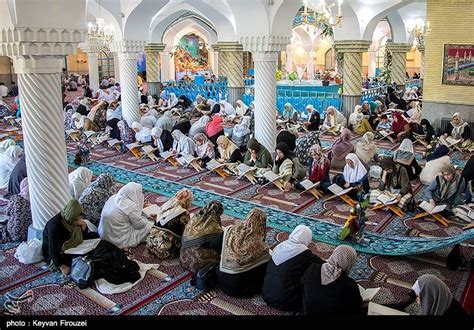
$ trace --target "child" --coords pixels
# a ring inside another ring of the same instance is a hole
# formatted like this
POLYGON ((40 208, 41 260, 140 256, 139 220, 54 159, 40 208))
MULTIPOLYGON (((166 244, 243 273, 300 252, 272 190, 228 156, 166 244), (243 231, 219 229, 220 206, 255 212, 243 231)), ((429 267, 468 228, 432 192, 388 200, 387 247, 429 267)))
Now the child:
POLYGON ((380 120, 376 128, 377 134, 376 134, 379 139, 381 134, 380 131, 385 131, 383 132, 387 133, 391 132, 391 124, 386 114, 382 114, 380 117, 380 120))

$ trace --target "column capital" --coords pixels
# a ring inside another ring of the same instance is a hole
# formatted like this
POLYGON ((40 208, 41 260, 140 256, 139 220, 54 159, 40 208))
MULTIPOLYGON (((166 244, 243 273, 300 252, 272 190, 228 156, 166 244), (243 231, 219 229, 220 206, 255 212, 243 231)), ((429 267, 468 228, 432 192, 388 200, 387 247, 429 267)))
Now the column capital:
POLYGON ((239 43, 243 45, 243 51, 258 52, 278 52, 286 50, 286 46, 290 43, 290 37, 286 36, 276 36, 263 35, 259 36, 250 36, 240 37, 239 43))
POLYGON ((114 41, 110 44, 110 48, 111 52, 122 53, 136 53, 143 52, 146 46, 147 46, 147 42, 145 41, 133 40, 121 40, 119 41, 114 41))
POLYGON ((398 43, 387 42, 386 45, 387 50, 393 53, 404 53, 409 52, 412 48, 412 44, 398 43))
POLYGON ((17 74, 42 74, 61 73, 64 65, 64 56, 13 56, 13 62, 15 70, 17 74))
POLYGON ((367 52, 369 48, 372 43, 372 41, 362 40, 340 40, 334 42, 334 47, 337 52, 344 53, 360 53, 367 52))
POLYGON ((277 62, 278 60, 278 58, 279 52, 275 51, 270 51, 272 52, 253 52, 252 54, 252 58, 254 62, 268 62, 272 61, 277 62))
POLYGON ((425 51, 425 45, 417 45, 417 48, 420 53, 424 53, 425 51))
MULTIPOLYGON (((218 42, 215 46, 217 46, 218 51, 223 52, 242 51, 243 51, 243 45, 242 45, 238 42, 218 42)), ((213 46, 212 46, 213 49, 215 47, 213 46)))
POLYGON ((146 45, 144 49, 146 53, 158 53, 164 51, 167 46, 166 44, 160 43, 148 43, 148 45, 146 45))
POLYGON ((83 42, 88 31, 83 29, 47 28, 29 27, 27 28, 17 27, 11 28, 0 28, 0 56, 7 56, 11 57, 16 56, 45 55, 62 56, 77 53, 77 44, 83 42))

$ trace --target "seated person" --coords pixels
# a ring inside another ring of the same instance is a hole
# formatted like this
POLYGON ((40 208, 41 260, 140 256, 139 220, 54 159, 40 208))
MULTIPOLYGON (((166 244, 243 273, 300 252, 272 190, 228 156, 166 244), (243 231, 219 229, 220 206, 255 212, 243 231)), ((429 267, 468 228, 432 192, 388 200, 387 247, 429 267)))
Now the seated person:
POLYGON ((441 170, 442 174, 437 176, 435 180, 430 184, 424 194, 423 199, 433 205, 431 206, 446 204, 447 206, 446 210, 450 210, 455 207, 462 204, 461 195, 465 188, 465 183, 461 173, 457 173, 456 170, 452 164, 449 164, 442 167, 441 170))
POLYGON ((360 105, 356 105, 354 111, 349 117, 349 123, 351 126, 354 133, 361 135, 367 132, 373 132, 373 130, 367 119, 362 112, 362 108, 360 105))
POLYGON ((266 213, 260 209, 255 208, 250 211, 245 221, 239 221, 234 224, 224 228, 223 246, 222 246, 220 266, 217 272, 218 284, 219 288, 228 296, 239 298, 249 298, 261 292, 267 267, 267 262, 270 260, 269 247, 265 240, 266 224, 266 213))
POLYGON ((405 120, 409 123, 415 123, 420 124, 422 119, 422 110, 420 102, 416 102, 411 110, 411 116, 407 117, 406 115, 404 116, 405 120))
POLYGON ((220 136, 224 135, 224 129, 222 125, 222 117, 217 114, 213 114, 212 121, 207 124, 205 133, 209 138, 212 143, 216 145, 217 144, 217 140, 220 136))
POLYGON ((400 209, 405 210, 408 204, 412 199, 413 195, 412 189, 406 168, 396 163, 390 157, 384 157, 381 161, 381 166, 383 170, 381 179, 378 188, 371 191, 370 194, 370 203, 376 204, 380 203, 376 198, 385 191, 392 195, 396 195, 397 199, 397 204, 400 209))
POLYGON ((386 114, 381 114, 379 122, 376 128, 377 134, 376 132, 376 137, 379 138, 383 137, 382 136, 380 132, 382 131, 386 133, 387 134, 391 132, 392 131, 391 128, 392 125, 388 118, 386 114))
POLYGON ((152 147, 158 149, 154 152, 156 156, 160 156, 160 153, 168 151, 172 149, 173 145, 173 140, 174 142, 172 135, 169 131, 156 127, 154 127, 151 131, 151 135, 152 139, 151 141, 152 147))
POLYGON ((8 188, 8 194, 3 197, 8 198, 7 195, 11 195, 18 194, 20 191, 20 185, 23 179, 27 177, 26 159, 25 152, 24 154, 23 152, 18 161, 12 171, 9 179, 8 188))
POLYGON ((342 131, 341 135, 334 143, 329 154, 329 158, 331 161, 331 169, 340 170, 346 165, 346 156, 350 153, 354 152, 354 145, 350 142, 351 137, 351 133, 349 129, 345 128, 342 131))
POLYGON ((394 112, 393 115, 393 120, 391 126, 391 131, 393 131, 397 137, 403 133, 405 129, 405 126, 407 123, 400 112, 394 112))
POLYGON ((71 270, 72 256, 64 253, 65 250, 75 247, 82 243, 84 239, 88 239, 97 238, 97 233, 90 233, 86 223, 82 218, 83 209, 77 200, 71 198, 62 211, 48 221, 43 231, 42 247, 42 251, 45 261, 51 270, 59 270, 65 275, 69 274, 71 270))
POLYGON ((180 254, 180 262, 183 267, 191 272, 195 272, 201 268, 213 262, 219 262, 223 239, 223 229, 221 223, 221 216, 223 213, 223 205, 217 201, 211 201, 202 209, 198 213, 194 214, 186 225, 182 237, 182 242, 180 254))
POLYGON ((227 168, 234 174, 238 174, 237 167, 239 163, 243 162, 242 154, 237 146, 225 136, 220 136, 217 140, 217 144, 218 148, 217 149, 218 153, 216 154, 216 158, 218 162, 227 164, 227 168))
POLYGON ((136 122, 132 123, 132 128, 135 133, 135 138, 137 142, 143 143, 147 143, 151 142, 151 129, 147 127, 142 126, 140 123, 136 122))
POLYGON ((236 103, 235 112, 236 110, 236 116, 240 118, 241 117, 246 116, 250 116, 249 112, 249 108, 248 106, 244 104, 242 100, 237 100, 236 103))
POLYGON ((308 120, 302 124, 308 131, 315 131, 319 130, 320 122, 320 116, 319 112, 315 109, 314 109, 313 105, 307 105, 306 107, 307 113, 308 111, 309 116, 308 120))
POLYGON ((146 114, 142 116, 140 120, 140 124, 144 127, 148 128, 151 130, 156 124, 156 118, 152 115, 150 115, 146 114))
POLYGON ((195 145, 193 140, 186 136, 180 131, 178 130, 174 130, 171 134, 174 140, 172 148, 172 152, 178 156, 183 155, 191 155, 195 156, 195 145))
POLYGON ((302 165, 308 165, 309 159, 311 157, 310 152, 310 147, 316 144, 320 145, 319 132, 317 131, 313 131, 303 136, 298 138, 296 142, 296 147, 294 153, 298 158, 302 165))
POLYGON ((134 182, 129 182, 119 190, 117 194, 111 196, 106 203, 102 211, 98 231, 101 238, 113 244, 122 249, 136 246, 145 241, 150 232, 150 230, 153 226, 153 222, 146 218, 142 213, 144 205, 144 196, 142 190, 142 185, 134 182))
POLYGON ((242 116, 239 123, 233 127, 231 139, 236 145, 236 146, 240 148, 243 147, 248 137, 250 136, 251 132, 250 130, 251 118, 250 116, 242 116))
POLYGON ((79 199, 79 202, 83 208, 84 212, 83 213, 84 219, 88 220, 98 227, 101 216, 102 210, 104 206, 111 196, 115 194, 115 180, 113 176, 109 173, 103 173, 97 177, 97 179, 84 190, 79 199))
POLYGON ((156 221, 146 242, 147 249, 160 259, 165 259, 179 257, 182 239, 182 237, 186 224, 190 221, 190 216, 188 211, 191 206, 194 199, 193 193, 187 189, 182 189, 160 207, 160 212, 156 216, 156 221))
POLYGON ((0 154, 0 189, 7 189, 8 187, 11 175, 16 165, 19 161, 23 153, 23 151, 20 147, 15 145, 10 145, 3 154, 0 154))
POLYGON ((348 275, 357 260, 357 253, 352 247, 345 245, 340 245, 335 248, 333 252, 326 262, 321 265, 320 263, 313 263, 309 266, 302 279, 303 311, 303 315, 362 315, 362 300, 357 283, 348 275))
POLYGON ((394 153, 393 158, 395 162, 405 167, 409 176, 410 180, 414 180, 418 177, 422 170, 416 159, 414 152, 413 144, 410 139, 404 139, 398 149, 394 153))
POLYGON ((76 199, 79 199, 84 191, 91 183, 93 172, 89 169, 84 167, 80 167, 75 170, 69 174, 69 185, 71 196, 76 199))
POLYGON ((273 161, 270 152, 254 138, 249 140, 247 146, 248 150, 247 151, 244 159, 244 163, 249 166, 257 168, 256 175, 257 177, 261 177, 265 172, 269 171, 273 161))
POLYGON ((214 153, 215 146, 210 141, 204 133, 198 133, 194 138, 195 150, 197 157, 200 158, 201 162, 204 164, 215 158, 215 151, 214 153))
POLYGON ((181 95, 178 99, 178 103, 177 105, 179 106, 185 111, 189 108, 191 107, 193 102, 185 95, 181 95))
POLYGON ((6 227, 6 236, 2 237, 1 243, 16 242, 22 242, 27 240, 28 232, 28 228, 32 223, 32 216, 29 195, 28 182, 28 178, 24 178, 20 184, 20 190, 18 194, 13 194, 8 203, 6 209, 7 220, 6 227))
MULTIPOLYGON (((345 189, 350 187, 354 187, 361 188, 364 192, 368 192, 370 188, 369 186, 367 169, 359 159, 355 153, 349 153, 346 157, 346 164, 344 168, 343 174, 339 174, 334 177, 333 182, 334 183, 345 189)), ((356 198, 357 194, 357 189, 353 189, 347 194, 352 198, 356 198)))
POLYGON ((224 116, 227 121, 232 121, 236 116, 236 111, 232 104, 224 100, 222 100, 219 102, 220 106, 220 113, 218 113, 222 116, 224 116))
MULTIPOLYGON (((280 176, 279 181, 284 187, 288 181, 289 182, 293 173, 293 163, 290 156, 290 150, 287 144, 283 142, 277 144, 275 151, 275 160, 273 166, 272 171, 280 176)), ((285 191, 288 191, 290 189, 285 188, 285 191)))
POLYGON ((189 118, 187 114, 181 116, 180 117, 176 122, 171 131, 172 133, 174 130, 178 130, 180 131, 185 135, 187 135, 189 132, 191 127, 191 123, 189 118))
POLYGON ((466 141, 470 140, 470 133, 471 135, 469 124, 466 122, 464 122, 460 114, 461 113, 455 113, 452 118, 452 120, 447 126, 445 130, 439 140, 440 143, 449 146, 449 144, 446 140, 449 136, 456 140, 460 140, 460 143, 464 143, 466 141))
POLYGON ((284 121, 291 124, 297 124, 298 120, 298 113, 289 102, 284 105, 284 108, 281 118, 284 121))
POLYGON ((313 144, 310 149, 310 153, 311 157, 309 161, 308 171, 309 175, 309 180, 314 183, 318 182, 321 184, 317 187, 326 193, 328 192, 327 188, 331 185, 330 180, 329 174, 330 170, 330 161, 325 155, 322 150, 321 146, 318 144, 313 144))
MULTIPOLYGON (((419 177, 421 183, 425 185, 429 185, 435 180, 437 176, 441 174, 441 169, 445 166, 451 164, 450 156, 448 156, 449 152, 449 148, 443 145, 441 145, 433 151, 427 158, 427 162, 421 172, 419 177)), ((469 168, 466 165, 465 169, 469 168)))
POLYGON ((355 152, 359 159, 366 165, 367 165, 376 157, 377 153, 377 148, 375 144, 374 143, 374 135, 372 132, 368 132, 363 135, 363 136, 361 140, 357 142, 355 148, 355 152))
POLYGON ((426 119, 422 119, 420 123, 420 125, 423 131, 422 135, 424 136, 423 140, 428 144, 430 144, 435 136, 435 131, 433 127, 430 122, 426 119))
POLYGON ((75 80, 71 79, 70 78, 68 85, 67 91, 75 91, 79 90, 77 88, 77 82, 75 80))
POLYGON ((208 116, 204 115, 191 126, 188 136, 193 139, 195 135, 199 133, 206 133, 206 128, 207 124, 211 121, 211 118, 208 116))
POLYGON ((329 106, 326 111, 326 115, 323 124, 320 128, 320 132, 327 132, 338 136, 342 129, 347 126, 347 122, 346 117, 333 106, 329 106))
POLYGON ((279 310, 299 312, 302 307, 302 294, 301 279, 308 268, 311 264, 316 263, 323 264, 322 260, 311 252, 308 247, 312 240, 312 234, 311 229, 304 225, 298 225, 292 232, 287 240, 277 245, 273 251, 270 260, 267 265, 266 273, 262 290, 262 297, 268 306, 279 310))
POLYGON ((173 116, 171 112, 172 111, 166 111, 162 116, 158 118, 156 122, 155 127, 163 129, 171 132, 174 125, 173 116))

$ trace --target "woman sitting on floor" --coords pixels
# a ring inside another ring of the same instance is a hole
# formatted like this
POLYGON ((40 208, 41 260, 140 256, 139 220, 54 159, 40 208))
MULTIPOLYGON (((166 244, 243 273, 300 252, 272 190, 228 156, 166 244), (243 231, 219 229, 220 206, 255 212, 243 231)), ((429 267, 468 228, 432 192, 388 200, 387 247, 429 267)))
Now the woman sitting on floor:
POLYGON ((84 190, 79 199, 79 202, 83 208, 84 212, 83 213, 84 219, 88 220, 95 225, 98 226, 100 221, 102 210, 104 206, 111 196, 115 194, 115 180, 113 176, 109 173, 104 173, 99 175, 95 181, 88 187, 84 190))
POLYGON ((449 147, 451 143, 451 139, 456 141, 460 140, 460 146, 469 145, 470 147, 470 136, 471 134, 469 124, 466 122, 464 122, 460 114, 461 113, 455 113, 452 118, 452 120, 447 126, 445 130, 443 135, 440 137, 439 141, 440 143, 449 147))
POLYGON ((306 108, 307 113, 308 111, 309 116, 308 121, 304 122, 303 123, 302 125, 309 131, 315 131, 319 130, 320 122, 320 116, 319 112, 315 109, 314 109, 313 105, 307 105, 306 108))
POLYGON ((140 124, 144 127, 148 128, 151 130, 156 124, 156 118, 152 115, 150 115, 146 114, 142 116, 140 120, 140 124))
POLYGON ((327 188, 331 185, 330 180, 329 171, 330 173, 330 161, 325 155, 322 150, 321 146, 319 144, 315 144, 310 147, 310 153, 311 157, 309 163, 308 170, 309 176, 309 180, 314 183, 319 182, 318 188, 327 193, 328 192, 327 188))
POLYGON ((296 124, 298 121, 298 113, 289 102, 284 105, 284 109, 281 118, 284 121, 291 124, 296 124))
POLYGON ((195 135, 199 133, 206 133, 206 128, 207 124, 211 121, 211 118, 208 116, 203 116, 193 124, 192 125, 189 131, 188 137, 189 136, 190 138, 194 138, 195 135))
POLYGON ((193 193, 187 189, 182 189, 160 207, 160 211, 156 216, 155 226, 151 229, 150 234, 146 242, 147 249, 160 259, 174 258, 179 256, 181 245, 182 237, 186 224, 190 221, 190 216, 188 211, 191 206, 194 199, 193 193))
POLYGON ((192 125, 189 117, 189 112, 188 114, 184 114, 180 116, 178 120, 176 122, 171 131, 172 133, 174 130, 178 130, 180 131, 185 135, 187 135, 189 132, 192 125))
POLYGON ((71 196, 76 199, 79 199, 85 190, 91 183, 93 172, 89 169, 84 167, 80 167, 75 170, 69 174, 69 184, 71 196))
POLYGON ((126 121, 127 120, 122 120, 117 123, 117 127, 119 128, 120 134, 120 140, 123 142, 122 147, 123 150, 126 150, 125 145, 135 142, 135 131, 129 127, 126 121))
POLYGON ((249 166, 257 168, 256 173, 256 177, 261 177, 265 172, 269 171, 273 161, 270 152, 254 138, 249 140, 247 147, 247 151, 245 156, 244 163, 249 166))
POLYGON ((63 253, 68 249, 73 248, 82 243, 84 239, 88 239, 97 238, 97 233, 89 232, 86 222, 82 218, 82 214, 83 210, 79 202, 75 199, 71 199, 63 209, 62 211, 48 221, 43 231, 42 247, 42 251, 45 261, 51 270, 59 270, 66 275, 70 273, 71 269, 72 255, 63 253))
POLYGON ((329 158, 331 161, 331 169, 339 170, 345 167, 346 162, 345 159, 348 154, 354 152, 354 147, 350 140, 351 138, 351 133, 349 129, 345 128, 342 131, 341 135, 334 143, 329 154, 329 158))
POLYGON ((248 106, 244 104, 242 100, 237 100, 236 103, 235 112, 236 110, 236 116, 241 117, 246 116, 250 116, 250 114, 248 114, 249 110, 249 108, 248 106))
POLYGON ((171 132, 174 125, 173 116, 171 112, 172 111, 166 111, 161 117, 157 119, 155 126, 155 127, 163 129, 171 132))
POLYGON ((329 106, 326 111, 326 115, 323 124, 320 128, 321 133, 330 133, 334 135, 339 135, 342 129, 347 126, 347 121, 344 115, 338 111, 335 107, 329 106))
POLYGON ((250 135, 251 134, 250 127, 250 123, 251 119, 250 116, 242 116, 239 123, 233 127, 232 132, 231 140, 236 144, 236 146, 240 148, 243 147, 247 139, 250 135))
POLYGON ((277 134, 276 141, 277 144, 282 143, 286 143, 292 152, 295 150, 296 146, 296 140, 299 134, 298 133, 297 128, 293 127, 289 129, 284 129, 282 130, 277 134))
MULTIPOLYGON (((275 151, 275 160, 273 166, 272 171, 280 177, 278 180, 281 185, 284 186, 289 182, 292 176, 293 172, 293 161, 291 160, 290 153, 291 152, 287 144, 283 142, 277 144, 275 151)), ((285 188, 285 191, 288 191, 290 189, 285 188)))
POLYGON ((160 156, 161 153, 164 152, 168 151, 172 149, 174 140, 173 139, 172 135, 169 131, 156 127, 154 127, 151 132, 151 136, 152 138, 151 143, 153 148, 156 148, 155 153, 156 156, 160 156))
POLYGON ((29 197, 28 178, 24 178, 20 184, 20 191, 18 195, 12 195, 7 205, 6 210, 7 219, 6 230, 7 237, 2 237, 1 243, 14 242, 22 242, 27 240, 28 228, 32 223, 32 216, 29 197))
POLYGON ((204 164, 215 158, 215 150, 214 152, 215 146, 210 141, 205 134, 201 133, 198 133, 194 138, 195 147, 195 151, 198 158, 200 158, 201 162, 204 164))
POLYGON ((357 283, 348 275, 355 264, 357 258, 357 254, 353 247, 345 245, 340 245, 335 248, 333 252, 326 262, 322 264, 316 263, 311 264, 302 278, 303 304, 303 315, 362 315, 362 300, 357 283))
POLYGON ((222 117, 216 114, 212 116, 212 121, 207 124, 206 129, 206 134, 209 138, 213 144, 217 145, 217 140, 220 136, 224 135, 224 129, 222 125, 222 117))
MULTIPOLYGON (((334 177, 333 182, 334 183, 345 189, 351 187, 360 187, 363 192, 367 193, 370 189, 369 185, 367 169, 359 159, 356 154, 350 153, 345 157, 346 164, 344 168, 343 174, 339 174, 334 177)), ((357 189, 354 189, 347 194, 352 198, 356 198, 357 194, 357 189)))
POLYGON ((316 144, 320 145, 319 132, 315 131, 304 135, 304 136, 297 138, 296 143, 296 147, 294 151, 295 156, 297 157, 302 165, 308 165, 309 160, 311 156, 310 151, 311 146, 316 144))
POLYGON ((450 210, 457 206, 462 204, 461 195, 465 188, 465 183, 461 173, 457 173, 456 170, 452 164, 447 164, 440 169, 442 174, 437 176, 424 193, 423 200, 429 202, 432 206, 445 204, 447 206, 446 210, 450 210))
POLYGON ((221 136, 217 139, 218 153, 216 155, 217 161, 221 163, 226 163, 227 168, 234 174, 238 174, 237 167, 239 163, 243 162, 242 154, 237 146, 225 136, 221 136))
POLYGON ((221 110, 220 115, 225 116, 226 121, 231 121, 235 118, 236 114, 236 111, 232 104, 224 100, 219 101, 220 107, 221 110))
POLYGON ((375 136, 372 132, 368 132, 366 133, 365 133, 360 141, 356 143, 355 150, 355 152, 359 159, 366 165, 368 165, 374 158, 377 154, 377 148, 375 144, 374 145, 374 140, 375 136))
POLYGON ((16 143, 13 139, 9 138, 6 139, 0 142, 0 155, 3 155, 9 147, 17 145, 16 144, 16 143))
POLYGON ((397 204, 400 209, 405 210, 408 204, 412 199, 413 193, 409 178, 405 167, 402 166, 395 163, 392 158, 384 157, 381 161, 381 166, 383 170, 381 179, 378 188, 371 191, 370 194, 370 203, 375 204, 381 203, 377 198, 378 197, 386 192, 391 197, 396 196, 397 204))
POLYGON ((197 213, 193 215, 188 223, 187 223, 182 236, 182 244, 180 254, 180 262, 183 267, 191 272, 195 272, 201 268, 213 262, 219 262, 223 239, 223 231, 221 223, 221 217, 224 211, 222 203, 216 201, 212 201, 197 213))
POLYGON ((173 145, 173 153, 174 153, 179 156, 182 155, 190 155, 195 156, 195 145, 193 140, 186 136, 180 131, 179 130, 175 130, 171 133, 174 140, 173 145))
POLYGON ((219 288, 228 296, 239 298, 249 298, 261 292, 267 267, 267 262, 270 260, 269 247, 265 240, 266 226, 266 215, 264 211, 255 208, 250 211, 245 221, 239 221, 232 225, 225 228, 224 233, 220 265, 217 275, 219 288))
POLYGON ((426 119, 422 119, 420 123, 420 125, 423 131, 423 140, 428 144, 430 144, 435 136, 435 131, 433 127, 430 122, 426 119))
POLYGON ((151 129, 147 127, 142 126, 141 124, 137 122, 133 122, 132 127, 135 133, 135 137, 136 141, 144 144, 147 143, 151 142, 151 129))
POLYGON ((398 138, 399 135, 403 133, 405 126, 407 123, 400 112, 394 112, 393 115, 393 120, 391 126, 391 130, 396 134, 394 135, 398 138))
POLYGON ((449 148, 443 145, 441 145, 432 152, 427 158, 427 162, 421 172, 419 177, 420 181, 423 185, 429 185, 435 180, 437 176, 441 174, 441 169, 445 166, 451 164, 450 156, 448 156, 449 152, 449 148))
POLYGON ((420 102, 416 102, 413 107, 410 111, 411 112, 411 116, 409 117, 405 116, 406 119, 405 120, 409 123, 413 123, 420 124, 422 119, 422 110, 420 102))
POLYGON ((142 185, 134 182, 129 182, 120 189, 118 193, 110 197, 108 201, 106 202, 101 214, 101 218, 98 229, 100 237, 122 249, 136 246, 145 241, 150 232, 150 230, 153 226, 153 222, 142 215, 144 204, 144 196, 142 190, 142 185))
POLYGON ((311 252, 308 247, 312 240, 312 234, 311 229, 304 225, 298 225, 289 236, 288 240, 284 241, 276 246, 271 255, 271 259, 268 263, 262 291, 262 297, 268 306, 279 310, 299 312, 302 307, 302 293, 301 280, 304 274, 310 265, 314 263, 323 264, 322 260, 311 252))
POLYGON ((410 139, 404 139, 398 149, 394 153, 393 158, 395 162, 405 167, 409 176, 410 180, 414 180, 418 177, 422 170, 416 159, 414 152, 413 144, 410 139))
POLYGON ((356 105, 354 109, 354 111, 349 117, 349 123, 354 133, 361 135, 367 132, 373 132, 373 130, 367 119, 366 119, 362 113, 362 106, 358 105, 356 105))

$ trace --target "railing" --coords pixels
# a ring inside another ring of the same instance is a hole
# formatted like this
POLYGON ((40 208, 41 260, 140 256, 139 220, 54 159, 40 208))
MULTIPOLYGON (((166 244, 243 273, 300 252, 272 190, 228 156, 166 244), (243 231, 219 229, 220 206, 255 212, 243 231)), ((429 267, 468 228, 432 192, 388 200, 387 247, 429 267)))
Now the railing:
POLYGON ((422 81, 421 79, 409 79, 411 80, 407 80, 405 85, 405 89, 414 87, 418 87, 418 88, 422 87, 423 82, 422 81))
POLYGON ((383 94, 385 94, 387 91, 387 85, 382 86, 368 89, 362 91, 361 102, 361 103, 365 101, 371 102, 375 101, 376 96, 383 94))
POLYGON ((201 95, 207 99, 214 99, 218 102, 223 99, 227 99, 227 82, 210 83, 198 84, 181 82, 169 81, 166 86, 166 90, 168 93, 174 93, 178 97, 182 95, 186 95, 190 100, 195 100, 197 95, 201 95))

